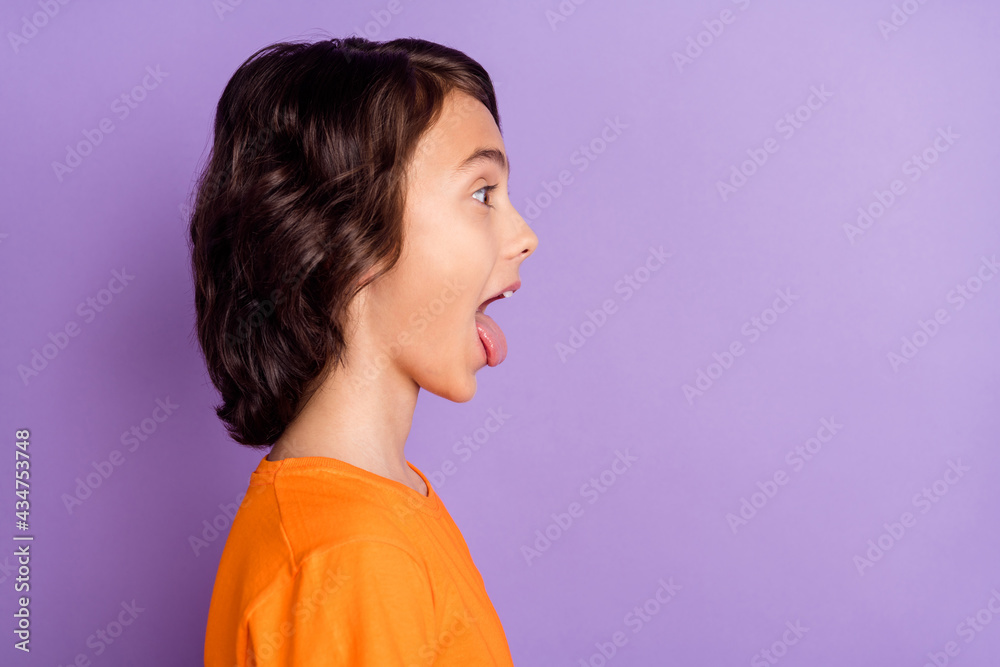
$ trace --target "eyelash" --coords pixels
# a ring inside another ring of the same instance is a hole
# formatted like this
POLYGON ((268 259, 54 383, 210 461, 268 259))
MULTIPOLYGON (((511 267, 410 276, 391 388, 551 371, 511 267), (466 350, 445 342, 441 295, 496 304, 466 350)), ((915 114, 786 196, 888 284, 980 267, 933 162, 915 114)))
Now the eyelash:
MULTIPOLYGON (((487 196, 483 198, 489 200, 489 194, 499 186, 497 185, 489 185, 483 187, 476 191, 476 193, 480 192, 485 190, 487 196)), ((495 207, 491 204, 483 202, 478 202, 490 208, 494 208, 495 207)))

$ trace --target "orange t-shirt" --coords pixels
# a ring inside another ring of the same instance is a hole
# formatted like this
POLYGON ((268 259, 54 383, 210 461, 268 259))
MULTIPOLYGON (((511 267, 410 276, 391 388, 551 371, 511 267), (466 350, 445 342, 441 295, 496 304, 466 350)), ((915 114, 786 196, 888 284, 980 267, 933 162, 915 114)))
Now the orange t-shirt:
POLYGON ((221 557, 209 609, 204 657, 206 667, 428 666, 513 665, 503 628, 459 529, 422 472, 407 463, 427 483, 428 497, 403 484, 334 458, 314 456, 269 461, 265 455, 251 476, 248 490, 235 517, 221 557))

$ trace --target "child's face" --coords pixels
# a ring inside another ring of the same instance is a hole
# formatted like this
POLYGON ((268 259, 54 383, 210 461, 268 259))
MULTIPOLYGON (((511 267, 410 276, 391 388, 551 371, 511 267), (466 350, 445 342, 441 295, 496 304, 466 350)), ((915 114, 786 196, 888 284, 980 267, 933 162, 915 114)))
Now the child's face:
MULTIPOLYGON (((508 199, 506 169, 487 159, 476 160, 459 172, 458 167, 479 148, 494 148, 505 158, 503 139, 488 109, 478 101, 462 92, 449 93, 440 117, 421 138, 407 174, 402 257, 393 269, 372 285, 368 299, 371 331, 377 345, 393 361, 386 369, 397 370, 430 392, 460 403, 473 398, 477 387, 475 373, 487 363, 487 354, 478 332, 476 312, 485 301, 519 281, 519 265, 534 251, 539 240, 508 199), (496 185, 491 191, 482 188, 496 185)), ((502 319, 504 310, 517 302, 516 294, 511 303, 502 298, 488 309, 489 315, 502 319)), ((491 354, 491 361, 496 363, 501 355, 491 354)))

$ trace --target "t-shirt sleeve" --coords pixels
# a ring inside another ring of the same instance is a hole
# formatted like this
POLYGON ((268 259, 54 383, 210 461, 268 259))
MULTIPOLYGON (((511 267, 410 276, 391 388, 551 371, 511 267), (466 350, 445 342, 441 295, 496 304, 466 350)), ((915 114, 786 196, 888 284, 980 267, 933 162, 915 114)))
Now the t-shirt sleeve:
POLYGON ((286 596, 287 606, 281 612, 282 624, 261 623, 251 631, 250 646, 254 659, 248 663, 259 667, 292 665, 306 667, 346 666, 369 667, 424 665, 435 655, 434 626, 434 601, 430 582, 424 567, 402 546, 374 540, 358 540, 324 549, 303 559, 286 596))

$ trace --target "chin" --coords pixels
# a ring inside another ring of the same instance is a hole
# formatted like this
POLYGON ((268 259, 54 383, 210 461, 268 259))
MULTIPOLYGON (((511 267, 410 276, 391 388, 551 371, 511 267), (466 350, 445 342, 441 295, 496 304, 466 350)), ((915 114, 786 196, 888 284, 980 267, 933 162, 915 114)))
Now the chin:
POLYGON ((428 382, 417 381, 420 387, 436 395, 456 403, 462 403, 467 402, 473 398, 477 391, 477 382, 474 372, 466 372, 444 376, 438 375, 428 382))

